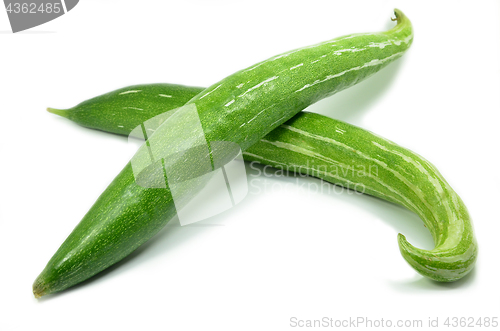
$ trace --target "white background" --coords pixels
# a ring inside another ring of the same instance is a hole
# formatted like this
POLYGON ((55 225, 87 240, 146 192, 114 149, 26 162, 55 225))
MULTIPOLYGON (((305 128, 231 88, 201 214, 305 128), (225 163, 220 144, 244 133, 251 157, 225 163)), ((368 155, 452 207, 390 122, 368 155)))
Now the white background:
POLYGON ((500 100, 500 1, 158 1, 84 0, 65 16, 22 33, 12 34, 5 11, 0 9, 0 43, 1 47, 0 106, 1 139, 0 240, 1 273, 0 330, 49 330, 290 330, 290 317, 305 319, 360 317, 397 320, 439 318, 440 324, 448 317, 500 317, 499 276, 500 186, 498 143, 500 100), (435 283, 417 274, 400 256, 396 236, 400 231, 417 247, 432 248, 432 238, 417 216, 395 205, 366 196, 343 193, 315 193, 299 186, 317 179, 300 179, 294 190, 283 186, 295 178, 268 178, 250 173, 249 179, 263 191, 257 195, 254 187, 239 206, 201 223, 183 227, 171 225, 121 263, 84 284, 37 301, 31 293, 31 284, 54 252, 133 154, 124 138, 86 129, 46 112, 45 107, 68 108, 88 98, 131 84, 162 82, 207 86, 238 70, 281 52, 351 33, 384 30, 394 25, 390 20, 394 6, 403 10, 415 27, 415 40, 408 54, 367 81, 314 105, 309 109, 361 126, 415 151, 434 163, 463 199, 472 215, 481 251, 475 270, 466 279, 450 284, 435 283))

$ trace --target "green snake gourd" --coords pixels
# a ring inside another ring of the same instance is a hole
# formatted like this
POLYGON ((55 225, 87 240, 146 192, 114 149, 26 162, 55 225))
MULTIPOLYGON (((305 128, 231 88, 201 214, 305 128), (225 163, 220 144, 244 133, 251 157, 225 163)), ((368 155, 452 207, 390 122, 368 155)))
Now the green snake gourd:
MULTIPOLYGON (((412 42, 413 34, 411 23, 400 11, 396 10, 397 25, 389 31, 377 33, 351 35, 281 54, 227 77, 198 94, 187 103, 186 107, 194 105, 207 142, 218 141, 234 142, 244 150, 256 143, 267 134, 311 104, 357 83, 373 74, 402 55, 412 42)), ((33 284, 33 291, 36 297, 63 290, 87 279, 122 259, 152 237, 176 215, 176 208, 169 189, 144 188, 136 184, 131 163, 128 163, 103 193, 53 256, 33 284)), ((166 143, 176 135, 160 128, 149 138, 148 143, 154 138, 161 143, 166 143)), ((146 143, 135 155, 145 155, 146 143)))
POLYGON ((472 270, 477 256, 477 245, 470 216, 463 202, 433 165, 421 156, 392 142, 370 132, 346 123, 317 114, 303 112, 279 127, 244 152, 244 160, 253 161, 314 176, 329 182, 362 192, 403 206, 420 216, 433 236, 435 248, 431 250, 423 250, 410 245, 402 234, 397 235, 401 253, 408 263, 419 273, 437 281, 448 282, 460 279, 472 270))
MULTIPOLYGON (((404 206, 419 215, 431 232, 435 243, 435 248, 430 251, 418 249, 409 244, 401 234, 398 238, 401 252, 404 257, 419 273, 434 280, 447 282, 457 280, 464 276, 473 268, 477 255, 477 246, 469 214, 461 199, 451 188, 436 168, 421 156, 361 128, 318 114, 301 112, 253 145, 243 153, 244 159, 251 162, 255 162, 294 172, 299 172, 320 178, 326 181, 352 189, 404 206), (376 174, 370 169, 377 169, 376 174)), ((107 112, 121 112, 132 128, 163 112, 164 108, 175 109, 182 100, 188 100, 204 89, 170 84, 147 84, 127 87, 107 94, 104 102, 99 96, 70 109, 61 111, 64 116, 74 120, 75 116, 67 116, 73 113, 86 112, 98 117, 104 107, 107 112), (157 105, 144 104, 138 93, 134 93, 135 99, 124 99, 119 94, 129 90, 134 91, 141 91, 148 95, 155 93, 173 95, 176 90, 178 99, 170 98, 167 103, 163 100, 159 100, 157 105), (113 95, 112 99, 117 103, 112 107, 107 105, 109 95, 113 95)), ((131 131, 116 131, 121 122, 113 120, 87 126, 109 132, 129 135, 131 131)), ((86 125, 77 119, 76 122, 86 125)))

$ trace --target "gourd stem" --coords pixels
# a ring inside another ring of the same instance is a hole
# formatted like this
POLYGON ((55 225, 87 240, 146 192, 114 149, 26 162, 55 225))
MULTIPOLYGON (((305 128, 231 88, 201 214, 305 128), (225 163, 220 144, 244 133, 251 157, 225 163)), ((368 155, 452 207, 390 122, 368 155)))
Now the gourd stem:
POLYGON ((67 118, 69 114, 68 114, 67 110, 62 109, 48 108, 47 107, 47 111, 54 114, 67 118))

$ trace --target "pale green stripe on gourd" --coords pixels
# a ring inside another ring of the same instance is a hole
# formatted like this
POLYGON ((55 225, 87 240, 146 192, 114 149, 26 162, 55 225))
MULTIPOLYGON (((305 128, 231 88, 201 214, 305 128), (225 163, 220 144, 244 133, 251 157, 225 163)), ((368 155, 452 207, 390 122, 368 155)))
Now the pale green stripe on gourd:
MULTIPOLYGON (((396 27, 386 32, 370 34, 358 34, 340 38, 283 54, 231 75, 203 91, 188 102, 186 107, 195 105, 207 142, 222 141, 237 143, 243 151, 312 103, 355 84, 379 70, 400 56, 411 45, 413 33, 409 20, 400 11, 394 10, 398 21, 396 27), (344 51, 351 49, 364 49, 358 52, 344 51)), ((108 187, 50 260, 32 286, 36 297, 68 288, 94 275, 122 259, 152 237, 176 215, 176 209, 169 189, 154 189, 141 187, 136 184, 130 162, 108 187)), ((162 132, 163 124, 150 139, 168 147, 168 140, 176 138, 176 132, 162 132)), ((145 161, 147 145, 138 150, 139 160, 145 161)), ((183 167, 177 167, 175 176, 184 177, 183 167)), ((178 123, 181 128, 185 123, 178 123)))

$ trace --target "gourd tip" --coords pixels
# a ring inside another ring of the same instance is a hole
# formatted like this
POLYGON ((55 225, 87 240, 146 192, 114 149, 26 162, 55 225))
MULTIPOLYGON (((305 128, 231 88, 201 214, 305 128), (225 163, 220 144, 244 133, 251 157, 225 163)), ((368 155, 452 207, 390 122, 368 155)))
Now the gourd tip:
POLYGON ((395 18, 391 18, 392 21, 397 21, 399 23, 402 21, 405 16, 402 11, 396 8, 395 7, 394 12, 395 18))
POLYGON ((399 233, 398 234, 398 242, 401 248, 408 248, 409 244, 410 245, 406 238, 403 234, 399 233))
POLYGON ((38 278, 37 278, 34 283, 32 288, 35 298, 40 298, 46 294, 45 287, 44 283, 38 278))
POLYGON ((47 108, 47 111, 54 114, 64 117, 67 117, 67 111, 63 109, 47 108))
POLYGON ((398 236, 398 242, 400 250, 401 253, 406 260, 413 260, 415 257, 419 255, 420 250, 415 247, 408 242, 406 238, 403 234, 399 233, 398 236))

